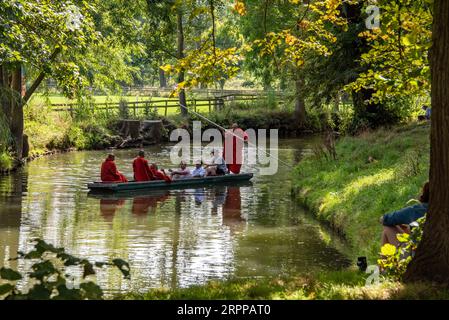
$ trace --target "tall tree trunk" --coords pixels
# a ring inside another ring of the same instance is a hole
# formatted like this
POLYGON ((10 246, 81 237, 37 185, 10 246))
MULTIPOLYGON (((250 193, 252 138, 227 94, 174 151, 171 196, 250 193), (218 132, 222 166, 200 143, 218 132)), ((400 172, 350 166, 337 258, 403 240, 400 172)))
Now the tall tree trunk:
POLYGON ((432 105, 431 128, 430 182, 430 192, 429 211, 427 216, 422 239, 417 249, 416 254, 410 263, 404 277, 406 282, 426 280, 449 284, 449 163, 449 23, 449 0, 434 0, 433 42, 431 53, 431 66, 432 78, 431 99, 432 105))
POLYGON ((13 71, 11 81, 11 87, 13 95, 11 101, 11 109, 12 111, 10 121, 10 129, 14 142, 14 147, 15 155, 18 160, 22 160, 23 142, 23 133, 24 127, 23 110, 23 106, 21 93, 22 89, 22 66, 18 65, 13 71))
POLYGON ((9 124, 11 120, 11 112, 12 114, 11 105, 11 94, 10 75, 5 65, 1 65, 3 66, 0 66, 0 92, 1 110, 3 113, 5 118, 8 123, 9 124))
MULTIPOLYGON (((177 14, 178 39, 178 59, 183 59, 184 57, 184 43, 183 20, 183 16, 182 9, 178 9, 177 14)), ((185 117, 187 117, 188 113, 186 108, 187 106, 185 90, 181 89, 179 93, 179 99, 181 115, 185 117)), ((184 81, 185 77, 185 71, 181 70, 178 75, 178 84, 184 81)))
POLYGON ((305 103, 304 98, 303 85, 304 83, 302 78, 297 78, 295 82, 296 95, 295 110, 294 114, 295 120, 296 124, 297 123, 298 127, 302 127, 305 124, 306 118, 305 103))
POLYGON ((166 88, 167 86, 167 81, 166 76, 164 70, 163 71, 160 67, 159 69, 159 80, 160 88, 166 88))

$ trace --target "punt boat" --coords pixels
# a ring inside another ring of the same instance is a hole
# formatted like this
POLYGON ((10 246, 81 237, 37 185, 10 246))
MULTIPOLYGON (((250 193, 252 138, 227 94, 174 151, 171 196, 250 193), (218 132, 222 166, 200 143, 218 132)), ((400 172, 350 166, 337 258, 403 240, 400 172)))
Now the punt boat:
POLYGON ((253 178, 253 173, 243 173, 241 174, 230 174, 218 176, 209 176, 201 178, 189 178, 173 180, 172 182, 166 182, 162 180, 139 182, 129 181, 131 182, 123 183, 97 182, 88 183, 88 188, 91 192, 100 193, 129 192, 129 191, 171 189, 183 189, 197 186, 214 185, 218 185, 222 184, 231 185, 235 182, 236 183, 244 181, 248 181, 253 178))

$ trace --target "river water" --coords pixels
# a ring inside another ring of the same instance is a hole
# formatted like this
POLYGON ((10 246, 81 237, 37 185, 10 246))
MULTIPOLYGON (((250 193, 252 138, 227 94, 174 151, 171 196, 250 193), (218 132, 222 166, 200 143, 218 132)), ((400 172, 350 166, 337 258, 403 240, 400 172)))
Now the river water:
MULTIPOLYGON (((235 186, 221 186, 193 189, 162 191, 112 197, 90 196, 86 183, 98 179, 100 165, 106 154, 102 150, 54 155, 34 160, 20 171, 10 176, 0 177, 0 266, 8 266, 24 271, 29 270, 29 261, 7 261, 19 251, 26 252, 32 250, 32 239, 41 238, 59 247, 65 247, 68 252, 91 261, 109 261, 118 257, 130 262, 132 281, 124 280, 115 268, 105 267, 97 272, 97 281, 110 292, 133 290, 142 291, 157 287, 175 288, 204 283, 212 279, 226 279, 232 277, 265 277, 300 274, 318 270, 334 270, 348 266, 349 262, 340 249, 344 244, 300 208, 290 196, 291 169, 280 164, 278 174, 273 176, 255 175, 251 183, 235 186)), ((279 157, 284 163, 295 164, 309 151, 313 140, 294 139, 279 141, 279 157)), ((147 154, 162 167, 168 167, 171 145, 146 148, 147 154)), ((132 178, 131 162, 136 150, 115 151, 119 170, 132 178)), ((251 172, 255 169, 245 165, 242 171, 251 172)))

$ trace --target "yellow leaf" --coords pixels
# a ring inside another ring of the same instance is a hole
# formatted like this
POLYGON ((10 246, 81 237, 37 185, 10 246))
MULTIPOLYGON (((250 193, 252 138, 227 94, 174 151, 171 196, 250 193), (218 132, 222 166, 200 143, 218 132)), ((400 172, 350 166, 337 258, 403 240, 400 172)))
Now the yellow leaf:
POLYGON ((393 256, 396 252, 396 247, 393 245, 389 244, 385 244, 381 249, 381 254, 384 256, 393 256))

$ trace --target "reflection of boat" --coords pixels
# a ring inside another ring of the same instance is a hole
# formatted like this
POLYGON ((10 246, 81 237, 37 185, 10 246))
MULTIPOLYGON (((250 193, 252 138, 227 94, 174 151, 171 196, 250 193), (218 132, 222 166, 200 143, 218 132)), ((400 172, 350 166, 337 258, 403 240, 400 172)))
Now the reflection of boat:
POLYGON ((245 174, 234 174, 219 176, 212 176, 201 178, 194 178, 174 180, 170 183, 163 181, 132 182, 124 183, 110 183, 96 182, 87 184, 89 189, 94 192, 126 192, 138 190, 165 189, 188 188, 192 186, 201 185, 228 184, 233 184, 237 182, 246 181, 250 180, 253 176, 252 172, 245 174))
POLYGON ((107 193, 95 191, 91 191, 88 193, 88 197, 92 198, 101 199, 122 199, 120 200, 132 199, 136 197, 149 196, 167 196, 171 193, 170 192, 169 190, 131 190, 125 193, 107 193))
POLYGON ((123 207, 125 200, 123 199, 100 199, 100 210, 101 214, 105 219, 110 220, 113 218, 116 212, 119 208, 123 207))
POLYGON ((100 200, 100 211, 103 217, 108 218, 114 217, 116 211, 124 205, 127 199, 132 199, 132 207, 131 209, 132 213, 139 216, 148 214, 150 209, 155 209, 157 205, 169 199, 170 195, 170 191, 166 190, 159 190, 161 191, 150 192, 134 192, 123 194, 93 194, 89 193, 88 196, 100 200))
POLYGON ((170 197, 167 193, 166 195, 150 196, 139 196, 134 198, 133 200, 132 209, 132 213, 139 216, 148 214, 150 208, 152 209, 152 213, 155 213, 158 203, 161 203, 165 201, 170 197))

